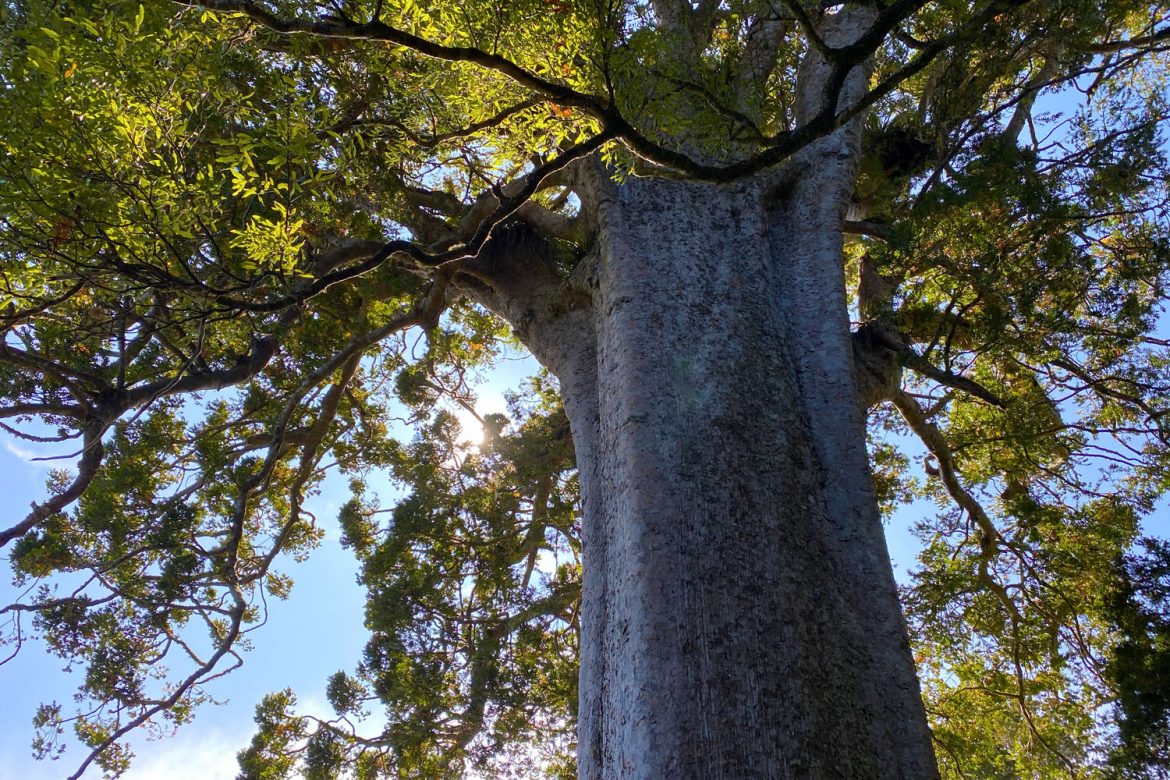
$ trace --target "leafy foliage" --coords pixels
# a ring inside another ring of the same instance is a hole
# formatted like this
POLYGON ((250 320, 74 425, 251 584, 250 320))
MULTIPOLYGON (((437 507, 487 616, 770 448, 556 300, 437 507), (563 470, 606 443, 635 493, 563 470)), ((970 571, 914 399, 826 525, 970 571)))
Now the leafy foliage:
POLYGON ((1144 554, 1131 554, 1121 557, 1115 567, 1116 582, 1105 598, 1105 608, 1110 614, 1113 624, 1120 628, 1121 638, 1113 650, 1107 672, 1110 679, 1116 686, 1120 718, 1117 742, 1110 756, 1110 764, 1122 776, 1140 777, 1150 767, 1165 767, 1170 760, 1170 656, 1166 645, 1170 635, 1167 598, 1170 593, 1170 551, 1164 541, 1143 540, 1144 554))
POLYGON ((489 437, 479 450, 462 445, 452 405, 475 411, 468 378, 532 323, 489 314, 492 273, 479 252, 519 223, 556 249, 547 274, 573 296, 596 241, 595 203, 575 183, 571 168, 596 155, 614 177, 656 174, 727 182, 771 170, 855 115, 864 122, 864 151, 846 235, 860 363, 884 377, 868 397, 875 473, 884 510, 921 498, 939 507, 918 525, 924 548, 904 600, 942 769, 947 777, 1138 777, 1167 763, 1167 546, 1141 537, 1141 523, 1167 492, 1170 371, 1163 321, 1170 265, 1165 158, 1167 8, 1159 3, 1053 0, 876 4, 870 35, 841 51, 825 41, 857 9, 788 2, 342 2, 18 0, 0 8, 0 422, 9 436, 74 448, 72 467, 53 472, 44 501, 0 531, 24 598, 2 609, 3 641, 19 649, 30 631, 80 673, 77 711, 48 703, 36 713, 38 756, 58 755, 70 726, 92 762, 116 776, 131 758, 119 740, 133 729, 184 724, 213 693, 208 684, 242 663, 248 635, 265 620, 265 597, 289 594, 286 561, 309 554, 321 533, 303 504, 330 468, 344 473, 354 494, 338 520, 368 592, 369 644, 356 669, 329 679, 333 718, 299 716, 291 692, 272 694, 257 707, 257 735, 241 756, 242 777, 457 777, 474 768, 500 776, 573 776, 580 551, 579 491, 568 425, 553 378, 539 376, 503 415, 482 420, 489 437), (873 63, 861 112, 836 106, 849 67, 873 63), (367 483, 385 472, 409 491, 395 507, 378 506, 367 483), (843 77, 822 90, 807 88, 816 56, 829 57, 843 77), (387 725, 371 736, 353 725, 377 703, 387 725), (410 442, 390 436, 404 408, 416 430, 410 442))

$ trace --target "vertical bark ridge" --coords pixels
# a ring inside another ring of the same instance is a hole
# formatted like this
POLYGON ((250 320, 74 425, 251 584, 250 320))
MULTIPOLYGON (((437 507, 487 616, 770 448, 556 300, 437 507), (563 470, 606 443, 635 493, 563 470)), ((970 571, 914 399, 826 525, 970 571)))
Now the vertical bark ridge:
POLYGON ((582 535, 583 573, 579 652, 580 656, 578 723, 579 762, 588 765, 599 762, 603 751, 603 720, 607 662, 599 632, 609 622, 606 613, 608 598, 606 559, 607 554, 605 492, 600 486, 599 425, 596 342, 592 310, 576 312, 561 319, 555 332, 558 337, 544 349, 549 367, 558 377, 572 432, 582 498, 582 535))
MULTIPOLYGON (((868 468, 863 413, 855 401, 858 393, 843 273, 841 234, 859 158, 861 125, 856 121, 801 151, 782 174, 782 182, 767 203, 767 243, 777 269, 777 299, 787 329, 814 456, 823 481, 828 558, 844 568, 832 576, 842 581, 844 598, 838 620, 852 627, 856 649, 850 664, 856 674, 857 698, 868 714, 857 722, 869 743, 886 746, 887 777, 935 777, 937 771, 905 628, 868 468)), ((851 43, 873 19, 873 9, 853 6, 827 23, 821 34, 830 46, 851 43)), ((802 63, 803 113, 819 111, 819 92, 831 69, 815 51, 802 63)), ((840 96, 840 109, 864 94, 867 66, 850 72, 840 96)))
POLYGON ((857 390, 841 258, 840 227, 847 205, 848 187, 838 183, 852 181, 851 158, 828 145, 808 150, 804 169, 769 207, 768 242, 778 270, 778 300, 792 345, 800 395, 807 416, 809 436, 823 484, 830 558, 849 567, 843 579, 855 592, 843 602, 845 613, 839 619, 858 626, 857 680, 872 715, 861 721, 871 743, 889 745, 900 753, 894 765, 906 767, 905 777, 936 776, 933 754, 884 535, 868 471, 863 413, 855 401, 857 390))

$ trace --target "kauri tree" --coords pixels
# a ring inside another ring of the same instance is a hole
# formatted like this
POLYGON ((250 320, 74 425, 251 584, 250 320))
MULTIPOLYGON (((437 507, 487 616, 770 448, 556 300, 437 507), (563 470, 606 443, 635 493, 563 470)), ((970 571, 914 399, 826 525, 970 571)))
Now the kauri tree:
POLYGON ((1170 762, 1170 548, 1139 529, 1170 485, 1170 342, 1159 328, 1170 272, 1163 139, 1170 9, 1160 0, 878 0, 819 5, 802 0, 178 0, 6 0, 0 7, 0 423, 10 437, 68 443, 75 458, 53 474, 42 501, 0 525, 0 540, 24 597, 0 610, 4 642, 27 651, 31 635, 81 673, 77 708, 47 703, 36 715, 42 756, 76 738, 75 778, 95 766, 116 776, 131 758, 120 739, 137 728, 187 721, 245 656, 240 647, 321 535, 304 504, 329 469, 344 473, 353 491, 339 522, 368 590, 369 642, 354 671, 328 680, 334 714, 296 715, 287 692, 262 701, 241 777, 416 777, 753 778, 1142 777, 1170 762), (517 340, 547 369, 504 415, 487 417, 484 447, 462 449, 452 407, 476 408, 470 377, 517 340), (880 514, 917 497, 938 501, 910 587, 896 591, 880 514), (381 507, 367 480, 387 472, 408 488, 404 501, 381 507), (410 442, 387 434, 404 405, 417 428, 410 442), (363 733, 357 714, 382 708, 386 727, 363 733))

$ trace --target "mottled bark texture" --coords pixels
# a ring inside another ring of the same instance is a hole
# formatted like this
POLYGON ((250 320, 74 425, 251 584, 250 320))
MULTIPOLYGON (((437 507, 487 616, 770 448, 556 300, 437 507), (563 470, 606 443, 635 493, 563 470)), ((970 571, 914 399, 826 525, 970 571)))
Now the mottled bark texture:
POLYGON ((546 261, 550 247, 517 230, 504 233, 473 269, 483 284, 478 297, 510 320, 540 360, 558 375, 573 428, 584 498, 579 770, 581 778, 931 778, 937 774, 867 465, 842 270, 841 222, 850 164, 827 143, 812 148, 778 176, 733 187, 643 179, 599 186, 595 192, 598 246, 567 281, 546 261))
POLYGON ((587 516, 580 764, 582 778, 645 778, 930 777, 934 771, 930 745, 865 459, 863 425, 856 402, 840 257, 839 208, 824 197, 822 176, 797 175, 774 191, 635 180, 614 190, 602 208, 602 253, 596 304, 598 420, 595 512, 587 516))
MULTIPOLYGON (((767 778, 933 778, 937 771, 867 464, 862 406, 887 383, 882 367, 856 366, 843 281, 842 226, 859 151, 856 123, 810 145, 781 169, 732 186, 633 177, 615 184, 602 172, 582 192, 597 235, 591 253, 566 280, 540 259, 551 251, 504 233, 473 267, 469 289, 513 324, 535 355, 559 377, 573 431, 583 493, 583 583, 578 766, 582 780, 697 780, 767 778)), ((802 68, 801 112, 815 112, 828 67, 811 56, 802 68)), ((844 20, 825 34, 832 44, 848 39, 844 20)), ((864 73, 858 69, 842 100, 864 88, 864 73)))

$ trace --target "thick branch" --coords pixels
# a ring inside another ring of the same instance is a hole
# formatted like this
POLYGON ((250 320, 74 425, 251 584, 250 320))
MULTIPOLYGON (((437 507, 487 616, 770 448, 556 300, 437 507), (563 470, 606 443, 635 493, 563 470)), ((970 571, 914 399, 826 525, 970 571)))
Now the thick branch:
POLYGON ((146 384, 137 386, 125 392, 123 403, 124 408, 135 408, 149 403, 160 396, 224 389, 238 384, 256 375, 265 367, 275 354, 279 345, 279 339, 272 335, 254 338, 248 354, 238 359, 236 365, 229 369, 200 371, 181 374, 177 377, 160 379, 146 384))
POLYGON ((1104 41, 1089 45, 1085 48, 1091 53, 1112 53, 1148 47, 1163 43, 1170 42, 1170 27, 1165 27, 1145 36, 1114 41, 1104 41))
POLYGON ((903 365, 930 379, 942 385, 965 392, 996 407, 1005 408, 1004 402, 996 395, 978 383, 968 378, 937 367, 919 355, 911 347, 903 346, 900 352, 903 365))
POLYGON ((888 242, 892 241, 894 233, 892 226, 887 223, 870 220, 846 220, 843 224, 843 232, 854 235, 862 235, 888 242))
MULTIPOLYGON (((683 153, 665 147, 647 138, 609 102, 535 75, 506 58, 471 47, 453 47, 435 43, 377 21, 363 23, 332 17, 314 20, 280 18, 249 0, 174 0, 182 5, 243 14, 257 23, 280 34, 305 34, 323 38, 380 41, 404 47, 437 60, 474 64, 500 74, 562 106, 577 108, 602 122, 605 140, 620 139, 631 151, 650 162, 710 182, 731 182, 777 165, 808 144, 835 131, 892 91, 895 87, 924 68, 943 51, 979 32, 994 15, 1019 4, 1021 0, 994 0, 954 32, 922 48, 914 59, 851 105, 839 111, 837 104, 850 71, 874 52, 891 29, 924 4, 922 0, 903 0, 887 7, 868 28, 846 45, 830 49, 830 77, 823 82, 823 99, 820 110, 801 126, 775 135, 763 152, 728 165, 706 165, 683 153)), ((414 253, 410 247, 399 247, 396 251, 414 253)))
POLYGON ((611 131, 605 131, 568 149, 509 185, 509 195, 498 191, 495 196, 498 206, 479 223, 472 236, 465 242, 440 251, 432 252, 411 241, 395 240, 387 242, 376 252, 360 262, 340 268, 301 286, 293 292, 278 299, 259 303, 240 299, 222 298, 222 303, 238 310, 256 312, 274 312, 287 309, 315 296, 332 286, 367 274, 395 257, 411 260, 420 269, 437 269, 449 264, 456 264, 477 254, 499 224, 511 216, 539 190, 546 179, 577 160, 593 154, 617 135, 611 131))
POLYGON ((319 37, 386 42, 409 49, 430 58, 450 62, 467 62, 504 75, 521 85, 552 99, 560 105, 581 108, 596 116, 604 116, 605 110, 601 102, 593 96, 578 92, 567 86, 537 76, 504 57, 472 47, 441 45, 385 24, 377 19, 364 23, 336 17, 308 20, 282 18, 247 0, 175 0, 181 5, 210 8, 217 11, 242 14, 264 27, 281 34, 305 34, 319 37))

